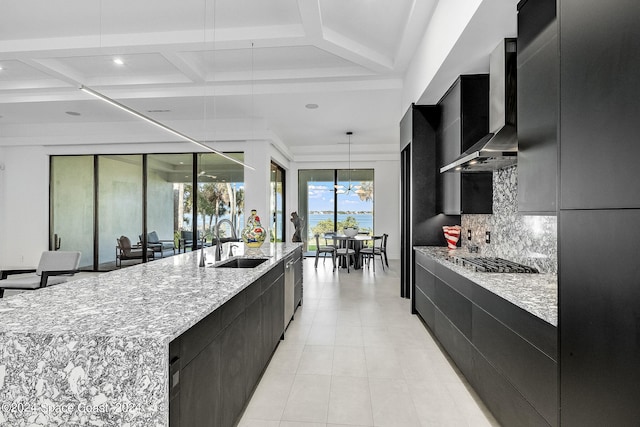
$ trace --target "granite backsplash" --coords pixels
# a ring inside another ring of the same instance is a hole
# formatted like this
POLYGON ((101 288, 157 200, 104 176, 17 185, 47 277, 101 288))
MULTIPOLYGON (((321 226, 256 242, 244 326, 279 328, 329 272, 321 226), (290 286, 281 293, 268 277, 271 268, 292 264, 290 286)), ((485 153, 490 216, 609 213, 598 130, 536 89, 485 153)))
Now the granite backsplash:
POLYGON ((493 214, 480 215, 476 214, 462 214, 461 219, 462 232, 461 237, 461 244, 463 248, 472 245, 478 246, 480 254, 484 256, 492 256, 504 258, 538 268, 541 273, 557 273, 557 216, 527 216, 518 214, 517 197, 517 165, 493 172, 493 214), (490 231, 490 244, 485 243, 485 231, 490 231), (467 232, 470 228, 472 237, 471 241, 467 240, 467 232))

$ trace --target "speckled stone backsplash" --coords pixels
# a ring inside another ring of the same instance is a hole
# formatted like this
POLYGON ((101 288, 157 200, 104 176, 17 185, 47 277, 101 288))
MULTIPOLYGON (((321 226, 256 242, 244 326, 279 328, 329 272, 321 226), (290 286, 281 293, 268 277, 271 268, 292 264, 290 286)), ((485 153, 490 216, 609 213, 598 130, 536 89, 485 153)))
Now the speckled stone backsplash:
POLYGON ((477 245, 482 256, 496 256, 536 267, 543 273, 557 273, 557 216, 525 216, 518 214, 517 203, 517 165, 493 172, 493 215, 461 215, 462 231, 461 235, 462 247, 477 245), (485 244, 485 231, 491 231, 491 244, 485 244), (467 240, 467 229, 472 229, 472 241, 467 240))

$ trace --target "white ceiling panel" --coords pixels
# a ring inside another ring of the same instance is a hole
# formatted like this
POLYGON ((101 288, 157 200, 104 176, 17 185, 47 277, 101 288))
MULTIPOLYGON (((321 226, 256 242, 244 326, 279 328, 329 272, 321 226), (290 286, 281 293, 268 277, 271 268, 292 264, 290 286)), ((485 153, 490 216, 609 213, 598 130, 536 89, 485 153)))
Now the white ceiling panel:
MULTIPOLYGON (((0 103, 0 146, 149 142, 167 142, 172 139, 155 128, 78 90, 78 84, 85 84, 137 110, 188 134, 201 135, 221 134, 228 140, 271 139, 289 155, 313 152, 343 141, 346 130, 354 131, 354 145, 364 152, 370 147, 377 152, 390 146, 388 154, 397 154, 398 123, 403 114, 401 103, 404 77, 440 0, 19 0, 0 0, 0 103), (121 66, 112 61, 117 55, 125 62, 121 66), (319 104, 317 109, 304 108, 306 104, 319 104)), ((514 0, 480 0, 494 8, 514 0)))
MULTIPOLYGON (((393 7, 389 7, 389 2, 366 0, 340 0, 340 7, 335 7, 335 0, 320 0, 323 24, 329 29, 383 54, 394 57, 404 31, 411 9, 414 0, 393 0, 393 7)), ((435 0, 418 0, 423 2, 428 1, 435 4, 435 0)))
POLYGON ((176 67, 162 55, 158 53, 147 53, 143 54, 120 55, 80 56, 61 58, 57 59, 61 64, 74 70, 85 78, 85 81, 90 80, 99 83, 100 79, 111 80, 115 78, 121 79, 121 84, 127 84, 128 78, 139 82, 138 76, 157 76, 182 75, 176 67), (124 63, 118 64, 113 61, 118 58, 124 63))

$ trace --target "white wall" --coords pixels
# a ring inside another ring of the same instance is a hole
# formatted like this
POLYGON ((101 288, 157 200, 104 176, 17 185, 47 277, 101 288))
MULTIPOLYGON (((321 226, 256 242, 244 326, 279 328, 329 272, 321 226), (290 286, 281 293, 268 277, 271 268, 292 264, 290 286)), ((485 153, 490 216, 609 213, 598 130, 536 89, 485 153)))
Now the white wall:
POLYGON ((42 147, 4 147, 4 200, 1 208, 3 212, 1 232, 2 250, 0 257, 3 266, 36 266, 42 251, 48 250, 49 192, 49 159, 42 147))
POLYGON ((517 0, 440 0, 434 12, 429 25, 405 75, 402 96, 402 112, 406 111, 412 103, 428 105, 436 104, 450 86, 460 74, 484 73, 488 72, 490 54, 503 38, 517 36, 517 0))

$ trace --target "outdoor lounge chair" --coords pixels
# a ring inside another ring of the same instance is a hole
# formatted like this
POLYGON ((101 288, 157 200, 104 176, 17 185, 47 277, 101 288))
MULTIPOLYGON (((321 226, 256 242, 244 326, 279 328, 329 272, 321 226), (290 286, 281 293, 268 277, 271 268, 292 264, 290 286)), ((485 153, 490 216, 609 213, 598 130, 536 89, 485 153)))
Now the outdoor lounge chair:
POLYGON ((77 251, 46 251, 42 253, 37 269, 2 270, 0 276, 0 298, 3 297, 5 289, 27 290, 33 290, 61 283, 66 282, 68 277, 74 275, 78 270, 80 261, 81 253, 77 251), (7 278, 11 275, 21 274, 36 273, 31 275, 14 278, 7 278))

